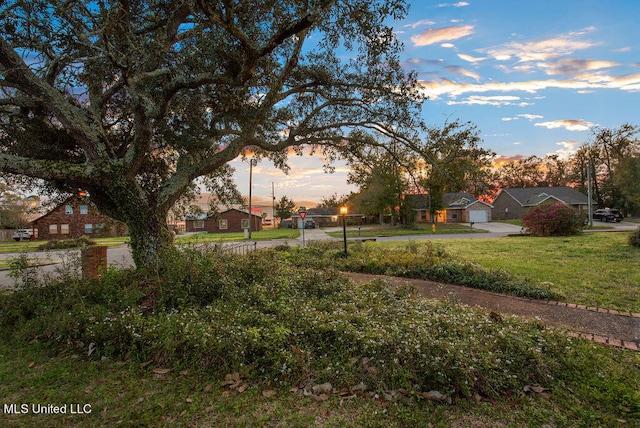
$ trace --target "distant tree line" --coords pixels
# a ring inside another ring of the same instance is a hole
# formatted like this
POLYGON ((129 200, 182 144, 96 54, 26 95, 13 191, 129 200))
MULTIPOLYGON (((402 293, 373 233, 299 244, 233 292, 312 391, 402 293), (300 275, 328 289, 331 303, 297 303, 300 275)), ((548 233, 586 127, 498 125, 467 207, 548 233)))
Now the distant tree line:
POLYGON ((488 194, 493 197, 500 188, 519 187, 535 187, 568 186, 575 188, 586 195, 588 191, 588 177, 591 177, 593 201, 600 207, 614 207, 620 209, 627 214, 637 214, 640 209, 640 151, 639 126, 625 124, 616 129, 602 128, 592 128, 592 138, 567 159, 563 159, 556 155, 541 157, 531 156, 503 164, 495 169, 491 188, 488 194))
POLYGON ((592 197, 598 207, 615 207, 627 214, 638 214, 640 210, 640 127, 626 123, 617 129, 593 128, 591 139, 566 159, 556 154, 541 157, 530 156, 501 163, 493 151, 482 148, 478 130, 473 124, 456 121, 445 123, 442 128, 429 127, 422 144, 409 150, 384 150, 372 148, 365 159, 354 159, 350 164, 349 183, 358 185, 359 191, 346 195, 333 195, 322 200, 318 206, 334 206, 349 205, 351 210, 370 216, 408 224, 413 223, 412 210, 403 195, 415 193, 429 193, 431 215, 444 207, 444 194, 450 192, 467 192, 490 203, 501 188, 545 187, 570 186, 587 195, 589 175, 592 181, 592 197))

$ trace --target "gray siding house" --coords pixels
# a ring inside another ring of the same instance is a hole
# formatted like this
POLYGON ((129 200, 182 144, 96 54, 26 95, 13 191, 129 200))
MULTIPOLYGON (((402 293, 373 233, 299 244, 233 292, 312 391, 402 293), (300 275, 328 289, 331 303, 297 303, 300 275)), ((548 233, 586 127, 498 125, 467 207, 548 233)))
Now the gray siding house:
POLYGON ((573 207, 579 211, 584 212, 588 212, 588 200, 587 196, 576 190, 567 186, 559 187, 535 188, 509 188, 501 189, 492 204, 493 208, 492 218, 495 220, 519 218, 530 209, 541 204, 559 202, 573 207))

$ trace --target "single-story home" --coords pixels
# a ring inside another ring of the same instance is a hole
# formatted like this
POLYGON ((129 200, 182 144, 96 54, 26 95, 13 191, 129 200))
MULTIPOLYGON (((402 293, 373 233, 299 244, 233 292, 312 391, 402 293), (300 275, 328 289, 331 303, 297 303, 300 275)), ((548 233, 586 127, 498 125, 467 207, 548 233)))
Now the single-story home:
MULTIPOLYGON (((222 212, 218 215, 214 215, 210 213, 196 214, 188 214, 185 216, 186 232, 192 232, 223 233, 232 232, 241 232, 249 228, 249 213, 233 208, 222 212)), ((262 231, 262 217, 254 214, 251 214, 251 231, 262 231)))
POLYGON ((493 202, 493 219, 512 219, 519 218, 531 208, 547 203, 555 203, 559 202, 573 207, 582 212, 588 212, 588 197, 577 190, 567 186, 562 186, 558 187, 524 188, 505 188, 500 190, 493 202))
POLYGON ((88 196, 71 196, 46 214, 32 221, 32 227, 38 230, 39 239, 50 240, 77 238, 83 235, 90 237, 106 237, 123 236, 127 234, 127 229, 125 225, 99 212, 95 205, 91 202, 88 196))
MULTIPOLYGON (((305 220, 313 220, 317 227, 333 227, 342 225, 342 217, 339 207, 315 207, 307 209, 306 213, 305 220)), ((364 216, 363 214, 353 213, 349 213, 346 215, 347 219, 347 224, 361 224, 364 216)), ((296 211, 291 218, 295 228, 302 228, 302 219, 296 211)))
MULTIPOLYGON (((492 206, 478 199, 469 193, 465 192, 456 192, 452 193, 445 193, 444 198, 444 209, 437 211, 433 220, 436 223, 484 223, 492 220, 491 210, 492 206)), ((416 212, 416 223, 433 223, 430 213, 429 194, 416 194, 414 195, 405 195, 405 199, 409 198, 412 205, 412 209, 416 212)))

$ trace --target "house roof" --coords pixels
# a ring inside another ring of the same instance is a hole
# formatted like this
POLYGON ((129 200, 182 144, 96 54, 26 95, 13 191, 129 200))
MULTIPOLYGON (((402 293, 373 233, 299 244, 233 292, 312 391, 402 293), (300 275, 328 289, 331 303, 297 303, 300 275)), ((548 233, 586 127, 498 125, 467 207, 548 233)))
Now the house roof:
MULTIPOLYGON (((210 212, 206 213, 188 213, 184 215, 184 220, 205 220, 213 217, 217 214, 210 212)), ((216 215, 220 216, 224 216, 223 215, 232 211, 236 211, 244 215, 250 214, 246 211, 233 208, 222 211, 216 215)), ((261 216, 254 213, 251 215, 256 217, 261 218, 261 216)))
POLYGON ((311 208, 307 210, 307 216, 332 216, 339 215, 339 208, 335 207, 314 207, 316 208, 311 208))
POLYGON ((87 204, 91 204, 87 196, 81 196, 73 195, 68 197, 64 200, 56 205, 47 212, 45 214, 41 215, 30 221, 30 223, 36 223, 41 221, 48 217, 62 207, 77 201, 78 202, 87 204))
POLYGON ((210 216, 206 213, 188 213, 184 215, 184 220, 204 220, 208 218, 210 216))
MULTIPOLYGON (((479 203, 489 206, 491 205, 479 200, 471 194, 466 192, 456 192, 452 193, 445 193, 444 200, 445 209, 465 209, 474 204, 479 203)), ((417 194, 415 195, 406 195, 406 197, 413 200, 413 210, 424 210, 428 209, 428 194, 417 194)))
POLYGON ((544 202, 551 200, 555 200, 570 205, 583 205, 588 204, 588 200, 587 196, 576 190, 567 186, 561 186, 559 187, 535 188, 508 188, 502 189, 496 198, 503 192, 509 195, 522 206, 536 206, 544 202))

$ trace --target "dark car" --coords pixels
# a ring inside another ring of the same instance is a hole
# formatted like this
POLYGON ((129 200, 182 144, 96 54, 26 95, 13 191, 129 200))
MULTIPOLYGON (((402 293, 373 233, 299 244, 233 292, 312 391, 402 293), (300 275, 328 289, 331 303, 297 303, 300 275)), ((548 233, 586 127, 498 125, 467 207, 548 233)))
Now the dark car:
POLYGON ((307 229, 315 229, 316 227, 314 220, 310 219, 308 219, 304 221, 304 228, 307 229))
POLYGON ((281 228, 291 228, 293 227, 292 222, 292 220, 281 220, 278 227, 281 228))
POLYGON ((599 209, 594 211, 592 216, 594 220, 599 220, 603 222, 618 222, 622 221, 623 217, 622 213, 616 209, 599 209))

